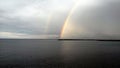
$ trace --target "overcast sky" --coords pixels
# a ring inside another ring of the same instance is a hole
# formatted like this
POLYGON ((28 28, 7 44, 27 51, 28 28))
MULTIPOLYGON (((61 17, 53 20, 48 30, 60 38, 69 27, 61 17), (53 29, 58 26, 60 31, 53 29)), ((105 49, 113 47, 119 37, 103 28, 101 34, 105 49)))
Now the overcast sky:
POLYGON ((65 28, 61 38, 70 38, 74 39, 89 38, 93 38, 112 39, 120 39, 120 15, 120 0, 0 0, 0 38, 30 38, 47 39, 51 39, 59 38, 61 34, 61 31, 68 16, 70 16, 68 20, 68 24, 65 28), (75 11, 71 12, 73 8, 75 9, 73 10, 75 11), (77 7, 76 5, 77 3, 77 7))

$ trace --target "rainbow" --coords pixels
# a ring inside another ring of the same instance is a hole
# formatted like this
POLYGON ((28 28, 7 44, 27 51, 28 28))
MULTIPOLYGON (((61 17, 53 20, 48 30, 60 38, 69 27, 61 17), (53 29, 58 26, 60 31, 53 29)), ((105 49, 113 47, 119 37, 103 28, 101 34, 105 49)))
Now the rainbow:
POLYGON ((70 11, 65 21, 60 34, 60 39, 62 39, 65 32, 65 29, 69 23, 69 21, 72 15, 76 9, 79 5, 79 1, 81 0, 77 0, 75 3, 75 4, 70 11))
POLYGON ((48 17, 48 18, 45 29, 44 33, 47 34, 49 26, 53 17, 53 12, 50 12, 49 16, 48 17))
MULTIPOLYGON (((46 35, 48 32, 49 26, 53 17, 53 11, 49 11, 51 12, 48 14, 48 17, 46 21, 46 24, 44 32, 46 35)), ((50 0, 53 2, 55 0, 50 0)))

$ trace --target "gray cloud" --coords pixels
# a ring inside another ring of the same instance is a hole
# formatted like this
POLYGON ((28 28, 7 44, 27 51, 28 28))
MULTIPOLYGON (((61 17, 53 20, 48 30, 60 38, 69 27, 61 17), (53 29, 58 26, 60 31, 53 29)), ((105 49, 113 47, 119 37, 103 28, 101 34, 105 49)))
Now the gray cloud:
POLYGON ((35 38, 39 37, 40 38, 46 38, 41 36, 45 36, 49 38, 56 38, 56 36, 59 36, 61 29, 67 14, 66 14, 70 9, 73 4, 73 3, 75 0, 57 0, 9 0, 0 0, 0 32, 1 38, 18 38, 22 37, 23 39, 27 34, 28 36, 28 37, 32 38, 36 37, 35 38), (51 20, 49 20, 49 16, 51 15, 51 20), (53 13, 52 15, 50 14, 53 13), (14 35, 16 36, 11 36, 14 35), (7 37, 10 36, 12 37, 7 37), (3 35, 4 33, 4 37, 3 35))
MULTIPOLYGON (((64 23, 72 8, 74 7, 76 0, 0 0, 0 38, 56 38, 60 36, 60 33, 64 23)), ((120 13, 119 15, 120 9, 120 1, 118 0, 80 0, 79 6, 76 8, 70 19, 69 24, 67 29, 71 30, 69 31, 64 31, 66 32, 64 36, 64 38, 95 38, 120 39, 120 26, 119 28, 120 22, 119 24, 120 18, 120 13)))
POLYGON ((91 6, 86 7, 83 9, 82 10, 80 5, 73 14, 72 17, 72 21, 75 21, 70 24, 74 24, 75 27, 78 27, 74 29, 78 31, 79 32, 75 32, 73 29, 73 34, 72 34, 69 36, 65 38, 95 38, 110 39, 120 39, 120 29, 119 31, 120 27, 119 28, 120 24, 120 1, 116 0, 105 0, 107 1, 99 0, 95 0, 99 2, 99 5, 95 6, 97 5, 90 7, 91 6), (83 31, 78 30, 80 29, 83 29, 83 31))

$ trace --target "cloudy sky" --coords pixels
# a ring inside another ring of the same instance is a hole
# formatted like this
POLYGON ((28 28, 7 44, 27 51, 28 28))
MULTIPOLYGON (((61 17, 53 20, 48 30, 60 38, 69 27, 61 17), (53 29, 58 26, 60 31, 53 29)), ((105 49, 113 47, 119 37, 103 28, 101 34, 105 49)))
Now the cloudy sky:
POLYGON ((120 39, 120 15, 120 0, 0 0, 0 38, 30 38, 47 39, 66 38, 78 39, 85 38, 93 38, 112 39, 120 39))

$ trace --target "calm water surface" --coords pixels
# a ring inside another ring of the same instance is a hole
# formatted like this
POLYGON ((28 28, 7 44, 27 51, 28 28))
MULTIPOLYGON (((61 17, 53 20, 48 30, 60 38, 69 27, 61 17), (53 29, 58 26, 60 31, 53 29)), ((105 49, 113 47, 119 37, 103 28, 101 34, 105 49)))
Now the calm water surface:
POLYGON ((115 42, 105 41, 68 41, 50 40, 0 40, 0 66, 4 68, 5 67, 22 67, 20 68, 26 67, 37 68, 41 67, 46 68, 44 67, 48 68, 52 67, 57 68, 77 68, 81 67, 82 68, 91 68, 89 67, 96 68, 114 68, 118 68, 120 64, 120 42, 114 41, 115 42))

